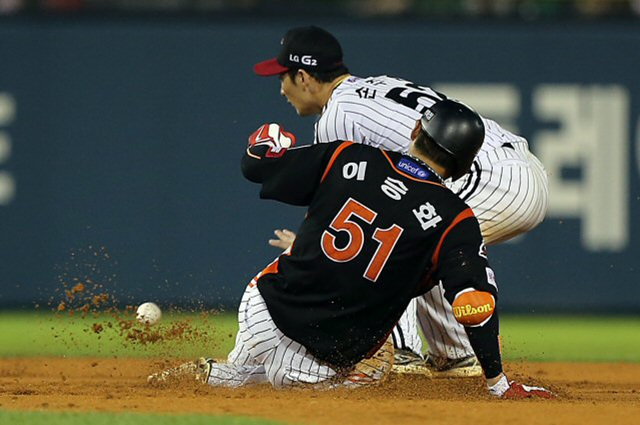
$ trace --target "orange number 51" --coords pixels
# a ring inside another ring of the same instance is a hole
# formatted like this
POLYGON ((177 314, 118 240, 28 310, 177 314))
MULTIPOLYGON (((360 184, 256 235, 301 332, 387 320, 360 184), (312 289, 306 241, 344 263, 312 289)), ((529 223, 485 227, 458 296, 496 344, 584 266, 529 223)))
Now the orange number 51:
MULTIPOLYGON (((336 236, 327 229, 322 233, 321 246, 324 253, 330 260, 341 263, 350 261, 358 256, 365 242, 364 231, 358 223, 351 220, 352 215, 358 217, 371 225, 378 214, 352 198, 349 198, 328 227, 336 233, 342 231, 347 232, 349 239, 347 244, 342 248, 336 247, 336 236)), ((403 231, 401 227, 394 225, 386 229, 375 228, 372 238, 379 244, 363 276, 373 282, 377 280, 403 231)))

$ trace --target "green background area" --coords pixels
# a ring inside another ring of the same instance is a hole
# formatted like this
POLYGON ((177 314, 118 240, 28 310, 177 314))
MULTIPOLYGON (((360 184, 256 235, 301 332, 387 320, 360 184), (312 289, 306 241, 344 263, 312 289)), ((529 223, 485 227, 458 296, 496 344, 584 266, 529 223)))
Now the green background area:
POLYGON ((0 410, 0 424, 41 425, 83 425, 87 424, 96 425, 171 425, 175 424, 188 425, 277 425, 282 423, 253 418, 205 415, 149 415, 126 413, 62 413, 28 412, 12 412, 0 410))
MULTIPOLYGON (((233 346, 237 329, 237 323, 235 314, 199 315, 169 314, 164 317, 160 324, 150 328, 150 332, 165 336, 163 340, 142 344, 139 339, 133 340, 126 339, 127 331, 121 334, 114 318, 109 316, 85 318, 34 312, 0 312, 0 357, 52 356, 125 356, 136 357, 172 355, 177 357, 194 358, 202 356, 224 358, 233 346), (187 329, 182 338, 175 336, 171 329, 187 329), (97 323, 103 326, 104 331, 96 334, 92 327, 97 323)), ((504 315, 501 319, 501 330, 504 360, 553 361, 640 362, 640 317, 538 316, 504 315)), ((140 326, 133 329, 145 330, 140 326)))

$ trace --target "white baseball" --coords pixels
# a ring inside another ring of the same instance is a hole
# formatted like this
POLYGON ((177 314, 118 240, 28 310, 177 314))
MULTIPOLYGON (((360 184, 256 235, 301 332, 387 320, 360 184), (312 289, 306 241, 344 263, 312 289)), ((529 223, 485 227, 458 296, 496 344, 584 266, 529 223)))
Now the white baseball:
POLYGON ((153 325, 160 321, 162 314, 161 309, 155 303, 151 302, 145 302, 138 307, 136 313, 136 317, 139 322, 149 325, 153 325))

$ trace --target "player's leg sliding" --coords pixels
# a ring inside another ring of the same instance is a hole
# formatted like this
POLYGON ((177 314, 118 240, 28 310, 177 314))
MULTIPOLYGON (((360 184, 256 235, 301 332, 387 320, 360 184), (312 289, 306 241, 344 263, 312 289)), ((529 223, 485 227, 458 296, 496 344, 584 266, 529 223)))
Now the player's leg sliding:
MULTIPOLYGON (((190 374, 200 381, 215 387, 237 387, 247 385, 268 383, 277 388, 303 387, 307 388, 326 389, 341 387, 353 388, 378 384, 387 377, 393 364, 393 345, 389 337, 385 343, 371 358, 365 359, 348 369, 339 369, 317 359, 302 345, 283 334, 276 326, 256 285, 249 285, 244 293, 239 310, 239 330, 234 348, 228 357, 227 362, 216 362, 204 358, 175 368, 190 374)), ((176 371, 165 374, 176 374, 176 371)))
MULTIPOLYGON (((285 366, 276 366, 275 362, 270 363, 270 373, 268 374, 264 366, 245 366, 226 363, 219 363, 212 359, 203 357, 149 376, 147 381, 153 384, 158 384, 191 380, 215 387, 235 388, 249 385, 270 383, 277 388, 290 388, 294 387, 315 389, 354 388, 366 387, 379 384, 387 378, 393 365, 393 344, 390 339, 372 358, 364 359, 349 370, 337 371, 326 365, 322 365, 312 360, 304 370, 300 368, 301 364, 297 367, 285 366)), ((295 358, 294 352, 290 352, 287 356, 291 361, 295 358)), ((290 346, 290 341, 279 348, 286 350, 285 346, 290 346)))
POLYGON ((364 359, 351 368, 342 369, 334 367, 317 359, 307 351, 305 347, 282 334, 282 338, 274 349, 271 356, 266 360, 265 365, 269 382, 276 388, 289 388, 294 387, 318 389, 331 389, 343 387, 354 388, 376 385, 384 381, 390 373, 393 363, 393 345, 389 337, 385 343, 372 357, 364 359))
POLYGON ((188 380, 195 379, 198 371, 198 360, 194 361, 190 361, 154 374, 148 376, 147 381, 151 384, 160 384, 173 382, 188 379, 188 380))
POLYGON ((209 359, 201 358, 196 362, 197 366, 196 380, 215 387, 225 387, 232 388, 256 384, 270 383, 277 388, 307 388, 314 389, 355 388, 366 387, 379 384, 387 378, 393 364, 393 345, 390 339, 370 358, 361 361, 349 370, 337 371, 329 366, 320 363, 307 354, 301 355, 301 346, 296 346, 292 340, 286 338, 279 346, 274 348, 266 360, 266 367, 261 365, 252 367, 235 365, 226 363, 217 363, 209 359))
POLYGON ((205 359, 201 358, 201 377, 200 381, 215 387, 226 387, 233 388, 255 384, 263 384, 268 382, 266 372, 263 365, 238 365, 226 363, 219 363, 213 362, 209 359, 205 359))
POLYGON ((364 359, 349 370, 336 370, 329 366, 318 361, 307 353, 303 346, 283 336, 281 342, 266 354, 264 365, 252 366, 245 366, 226 363, 217 363, 210 359, 200 358, 195 364, 197 365, 196 380, 215 387, 227 387, 232 388, 254 384, 270 383, 277 388, 291 388, 332 389, 341 387, 354 388, 365 387, 379 384, 387 378, 393 364, 393 346, 390 337, 385 343, 372 357, 364 359))
POLYGON ((152 384, 159 384, 194 380, 195 381, 213 386, 232 387, 238 387, 246 385, 268 382, 263 366, 241 366, 225 363, 219 363, 210 358, 202 357, 193 361, 187 362, 177 366, 158 373, 153 374, 148 377, 148 382, 152 384))

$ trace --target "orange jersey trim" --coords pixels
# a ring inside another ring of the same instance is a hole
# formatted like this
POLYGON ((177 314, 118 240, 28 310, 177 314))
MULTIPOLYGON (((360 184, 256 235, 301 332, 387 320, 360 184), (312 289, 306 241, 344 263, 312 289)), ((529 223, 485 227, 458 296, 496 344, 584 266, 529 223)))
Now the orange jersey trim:
POLYGON ((268 265, 251 280, 248 286, 251 288, 257 285, 258 284, 258 280, 263 276, 267 274, 273 274, 278 272, 278 269, 279 257, 278 257, 268 265))
POLYGON ((380 151, 385 157, 395 172, 407 178, 418 182, 431 184, 436 185, 441 187, 445 187, 445 186, 439 183, 419 179, 412 176, 399 170, 394 166, 393 162, 386 152, 384 150, 380 149, 380 151))
POLYGON ((432 271, 436 268, 439 260, 440 250, 446 237, 451 230, 458 224, 462 221, 469 218, 473 218, 474 215, 471 208, 467 208, 457 215, 446 230, 445 230, 438 243, 432 257, 432 271))
POLYGON ((278 273, 279 260, 282 255, 290 256, 292 248, 295 243, 295 239, 291 246, 273 261, 269 264, 251 280, 248 286, 253 287, 257 285, 259 279, 263 276, 267 274, 273 274, 278 273))
POLYGON ((350 141, 346 141, 342 143, 341 143, 339 147, 335 150, 322 176, 321 181, 322 182, 323 182, 338 156, 341 154, 344 149, 354 144, 355 143, 350 141))

